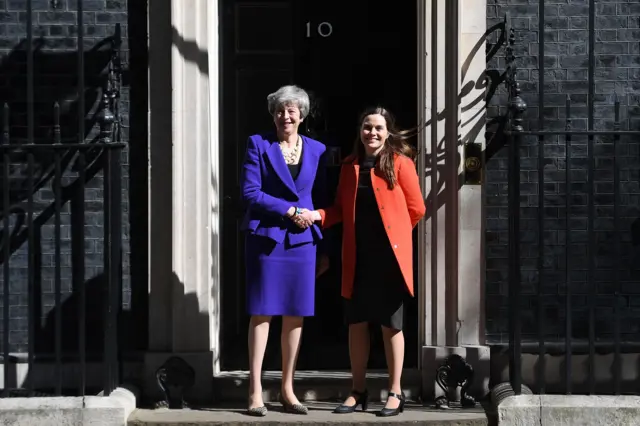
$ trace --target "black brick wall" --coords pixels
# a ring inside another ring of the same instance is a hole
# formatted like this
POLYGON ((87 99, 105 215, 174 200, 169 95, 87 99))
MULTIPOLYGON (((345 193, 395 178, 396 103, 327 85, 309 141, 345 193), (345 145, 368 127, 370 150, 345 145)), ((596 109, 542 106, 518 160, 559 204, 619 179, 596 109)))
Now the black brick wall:
MULTIPOLYGON (((123 262, 122 324, 124 348, 144 347, 146 324, 145 308, 146 304, 146 88, 146 2, 142 0, 84 0, 85 97, 88 134, 85 141, 89 143, 98 135, 95 116, 110 52, 106 40, 115 34, 116 23, 122 24, 122 57, 127 68, 135 65, 135 70, 126 73, 121 93, 120 116, 122 127, 122 141, 130 144, 122 154, 123 220, 123 262)), ((53 103, 59 102, 62 143, 77 142, 77 0, 33 0, 33 25, 35 73, 35 136, 38 143, 52 143, 53 103)), ((85 244, 78 249, 72 235, 72 226, 76 213, 72 212, 73 202, 65 202, 61 217, 61 265, 62 283, 63 351, 77 352, 77 298, 72 287, 72 267, 74 252, 84 254, 87 298, 87 343, 89 352, 100 351, 102 346, 101 317, 102 313, 103 253, 104 218, 103 211, 103 173, 100 169, 85 186, 85 244)), ((12 143, 24 141, 26 137, 26 0, 0 0, 0 103, 8 103, 11 113, 10 126, 12 143)), ((35 195, 35 208, 38 268, 35 272, 37 303, 33 313, 39 318, 36 334, 36 351, 44 354, 53 350, 54 322, 54 282, 55 264, 54 217, 46 211, 53 208, 52 179, 44 178, 42 186, 35 195)), ((26 241, 13 252, 10 262, 10 351, 26 352, 28 343, 27 246, 26 241)), ((14 157, 11 171, 12 205, 15 209, 26 208, 25 192, 18 189, 27 187, 25 168, 20 166, 20 158, 14 157)), ((53 167, 52 156, 43 154, 36 158, 38 177, 44 177, 53 167)), ((72 157, 64 169, 63 184, 71 183, 78 176, 74 166, 77 157, 72 157)), ((26 232, 26 222, 16 226, 19 215, 11 214, 12 229, 26 232)), ((4 329, 0 314, 0 336, 4 329)), ((4 286, 0 274, 0 295, 4 286)))
MULTIPOLYGON (((544 174, 544 271, 541 279, 537 271, 538 245, 538 173, 537 138, 526 137, 521 148, 521 227, 523 304, 523 332, 526 340, 537 339, 537 292, 540 285, 543 295, 546 340, 564 339, 566 281, 565 274, 566 223, 564 206, 567 189, 565 183, 565 140, 557 137, 545 139, 544 174)), ((640 4, 635 0, 596 0, 595 129, 611 129, 613 125, 615 95, 621 101, 622 129, 640 130, 640 4)), ((545 31, 546 51, 544 115, 547 129, 562 129, 565 125, 565 97, 571 95, 573 129, 585 129, 587 125, 588 63, 588 2, 571 0, 546 1, 545 31)), ((487 336, 490 343, 508 342, 508 297, 507 265, 508 222, 507 195, 508 190, 506 148, 487 161, 486 292, 487 336)), ((640 142, 639 138, 623 137, 619 147, 622 253, 620 259, 621 286, 619 300, 623 338, 632 341, 640 341, 640 251, 635 230, 640 218, 640 142)), ((595 139, 595 214, 594 221, 596 244, 593 279, 597 289, 596 332, 599 340, 611 339, 614 328, 614 272, 616 256, 613 241, 613 150, 612 137, 595 139)), ((588 233, 587 140, 582 137, 573 137, 571 172, 573 182, 568 192, 573 204, 569 224, 572 240, 570 257, 572 288, 573 338, 580 339, 588 338, 588 233)), ((488 0, 488 26, 499 23, 509 11, 516 31, 516 53, 523 96, 528 105, 525 128, 537 129, 539 76, 538 61, 538 0, 488 0)), ((503 91, 490 100, 489 117, 502 114, 497 105, 507 105, 503 91)), ((487 66, 503 71, 505 67, 503 50, 487 66)))

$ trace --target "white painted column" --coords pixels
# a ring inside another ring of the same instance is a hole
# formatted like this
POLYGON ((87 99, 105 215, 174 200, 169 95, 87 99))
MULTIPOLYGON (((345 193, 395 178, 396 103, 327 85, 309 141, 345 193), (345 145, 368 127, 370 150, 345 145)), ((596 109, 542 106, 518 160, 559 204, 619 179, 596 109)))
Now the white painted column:
POLYGON ((211 382, 218 360, 219 267, 217 257, 219 245, 218 230, 219 203, 217 90, 218 46, 218 13, 217 0, 171 0, 169 11, 167 2, 150 2, 150 67, 161 64, 166 51, 170 52, 170 70, 157 71, 163 78, 150 78, 150 116, 151 200, 161 198, 165 203, 150 203, 150 247, 166 264, 157 264, 153 255, 150 260, 150 349, 145 361, 146 390, 157 396, 154 373, 169 356, 180 356, 198 372, 192 394, 199 400, 208 399, 212 390, 211 382), (157 179, 163 182, 162 186, 153 183, 157 179), (171 34, 164 39, 160 33, 171 34), (153 96, 159 97, 154 105, 153 96), (164 225, 162 230, 156 223, 164 225))
MULTIPOLYGON (((476 375, 473 393, 479 395, 488 391, 489 366, 489 350, 484 344, 484 261, 483 244, 484 240, 482 186, 463 186, 458 192, 459 211, 458 290, 458 321, 448 323, 456 327, 457 342, 456 346, 446 346, 447 314, 445 310, 445 297, 447 285, 445 273, 445 255, 447 235, 445 231, 445 215, 450 214, 445 205, 444 173, 444 145, 445 119, 441 116, 437 124, 437 151, 439 159, 436 169, 438 187, 433 189, 431 176, 432 136, 432 124, 428 126, 421 142, 425 144, 427 171, 423 185, 428 196, 432 190, 440 191, 435 201, 429 204, 431 210, 424 225, 426 240, 423 260, 426 270, 424 276, 424 340, 422 364, 423 388, 423 397, 431 401, 442 394, 435 382, 436 369, 442 364, 447 356, 455 353, 464 357, 475 369, 476 375)), ((467 143, 471 142, 480 143, 484 150, 484 127, 474 128, 485 119, 485 103, 482 89, 475 87, 475 83, 481 79, 486 68, 484 35, 486 30, 486 0, 458 0, 460 9, 459 36, 460 92, 473 81, 474 88, 466 93, 459 106, 460 125, 459 136, 467 143), (469 106, 479 97, 479 102, 474 106, 469 106)), ((424 74, 424 119, 429 122, 433 109, 442 115, 445 106, 445 0, 425 0, 420 2, 419 12, 424 15, 424 26, 421 30, 426 55, 420 55, 424 62, 421 67, 424 74), (435 75, 432 69, 432 59, 437 56, 437 74, 438 88, 434 95, 431 85, 435 75), (437 2, 438 16, 432 16, 433 1, 437 2), (433 36, 437 37, 436 49, 432 45, 433 36)), ((463 148, 461 146, 459 172, 463 171, 465 161, 463 148)))
MULTIPOLYGON (((484 250, 483 246, 484 236, 483 192, 482 185, 464 185, 460 191, 460 225, 459 270, 460 287, 459 296, 459 344, 463 346, 484 344, 484 250)), ((460 133, 464 142, 480 144, 483 152, 485 147, 485 123, 486 114, 485 91, 482 83, 486 67, 486 51, 484 39, 486 28, 486 1, 470 0, 461 0, 460 64, 465 72, 461 82, 461 88, 474 86, 463 98, 461 104, 461 122, 460 133)), ((463 165, 466 159, 462 151, 463 165)))
MULTIPOLYGON (((443 169, 444 162, 442 158, 444 151, 444 120, 440 119, 428 125, 423 134, 424 151, 426 155, 426 176, 423 184, 428 200, 428 218, 424 221, 425 241, 426 248, 423 261, 425 266, 425 290, 423 294, 425 306, 424 346, 441 346, 445 344, 445 263, 445 207, 443 203, 444 188, 440 186, 444 179, 443 169), (432 161, 433 156, 432 130, 433 125, 437 128, 437 142, 436 150, 439 160, 434 168, 432 161), (433 179, 434 174, 436 184, 434 188, 433 179)), ((445 0, 425 0, 423 4, 424 24, 418 31, 419 37, 424 38, 426 56, 422 54, 424 75, 424 121, 432 121, 432 112, 441 113, 444 109, 445 50, 444 41, 445 34, 443 25, 438 25, 437 22, 443 22, 445 14, 445 0), (433 1, 437 1, 438 17, 432 17, 433 1), (437 74, 433 74, 433 56, 437 57, 437 74), (438 90, 434 95, 432 88, 434 77, 438 83, 438 90), (437 50, 433 50, 434 29, 437 37, 437 50)))

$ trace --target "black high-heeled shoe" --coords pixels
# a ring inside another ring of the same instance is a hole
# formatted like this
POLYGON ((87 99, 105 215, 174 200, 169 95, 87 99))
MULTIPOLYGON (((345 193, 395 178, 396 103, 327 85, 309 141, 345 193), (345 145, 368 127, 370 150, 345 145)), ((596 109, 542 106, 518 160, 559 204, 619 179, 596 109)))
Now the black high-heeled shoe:
POLYGON ((400 395, 393 392, 388 392, 388 398, 394 397, 399 399, 400 403, 398 407, 393 409, 388 408, 384 408, 380 410, 376 415, 380 417, 385 417, 396 416, 404 411, 405 399, 404 393, 400 395))
POLYGON ((361 405, 363 411, 367 411, 368 401, 368 389, 362 392, 355 390, 351 390, 351 396, 353 396, 356 401, 355 404, 350 406, 343 404, 340 405, 334 409, 333 413, 340 414, 346 414, 355 412, 358 405, 361 405))

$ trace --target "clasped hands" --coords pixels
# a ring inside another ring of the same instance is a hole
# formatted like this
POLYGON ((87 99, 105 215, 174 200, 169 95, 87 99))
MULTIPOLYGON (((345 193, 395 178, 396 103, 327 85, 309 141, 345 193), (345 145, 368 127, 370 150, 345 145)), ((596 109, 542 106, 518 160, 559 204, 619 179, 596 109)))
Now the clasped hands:
POLYGON ((299 227, 302 229, 305 229, 309 227, 317 220, 319 220, 319 215, 317 211, 311 211, 304 208, 300 208, 298 214, 291 215, 291 220, 299 227))

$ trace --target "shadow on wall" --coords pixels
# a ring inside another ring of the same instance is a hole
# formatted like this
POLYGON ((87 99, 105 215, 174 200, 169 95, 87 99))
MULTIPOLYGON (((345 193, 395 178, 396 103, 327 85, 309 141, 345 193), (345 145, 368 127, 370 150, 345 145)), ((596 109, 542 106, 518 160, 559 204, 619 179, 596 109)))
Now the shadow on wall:
MULTIPOLYGON (((11 352, 27 353, 29 338, 26 318, 35 318, 35 359, 51 359, 55 346, 57 312, 61 319, 61 346, 65 359, 78 359, 79 287, 84 287, 86 294, 86 348, 88 357, 101 356, 103 344, 102 318, 105 282, 103 272, 104 213, 103 189, 104 150, 97 145, 102 141, 99 128, 105 112, 113 113, 116 119, 113 131, 103 135, 115 141, 127 140, 127 128, 122 125, 118 102, 124 74, 120 66, 121 35, 117 29, 115 35, 102 39, 84 53, 84 110, 80 111, 78 88, 78 52, 73 50, 63 51, 46 50, 46 39, 40 38, 33 41, 33 75, 27 75, 27 42, 23 40, 7 54, 0 58, 0 73, 5 84, 0 87, 0 105, 5 105, 4 112, 9 126, 0 125, 5 141, 15 145, 29 142, 28 134, 27 83, 32 76, 34 100, 33 142, 43 147, 34 150, 33 189, 29 184, 29 170, 26 152, 17 149, 10 152, 9 181, 0 176, 1 188, 9 188, 8 203, 0 196, 0 228, 8 212, 11 236, 7 241, 0 229, 0 264, 4 262, 5 249, 10 251, 9 274, 11 320, 8 327, 11 337, 11 352), (80 162, 77 148, 59 149, 61 174, 60 263, 56 257, 54 180, 56 165, 54 151, 45 147, 58 142, 63 145, 81 142, 96 147, 86 151, 84 164, 80 162), (33 198, 33 264, 34 304, 28 307, 28 199, 33 198), (54 290, 56 263, 60 266, 61 302, 57 307, 54 290), (81 167, 85 176, 84 194, 79 179, 81 167), (79 138, 80 117, 84 117, 84 134, 79 138), (108 87, 113 96, 102 103, 108 87), (77 265, 84 260, 84 271, 77 265), (79 219, 84 212, 84 223, 79 219)), ((122 335, 121 344, 133 347, 139 346, 137 310, 131 309, 120 314, 122 335)), ((130 212, 126 198, 122 206, 124 267, 128 269, 128 220, 130 212)), ((123 165, 123 188, 126 188, 128 150, 119 152, 123 165)), ((121 306, 128 303, 120 294, 121 306)), ((127 108, 125 120, 129 118, 131 108, 127 108)), ((5 276, 0 272, 0 284, 5 276)), ((127 288, 123 297, 130 296, 127 288)))
MULTIPOLYGON (((33 133, 34 143, 40 145, 48 145, 56 142, 55 124, 59 124, 60 143, 76 143, 79 129, 79 104, 77 94, 77 52, 43 52, 44 39, 39 39, 34 42, 34 71, 33 75, 34 95, 34 116, 33 133), (60 106, 58 110, 54 107, 56 103, 60 106)), ((8 109, 2 113, 8 115, 8 129, 3 124, 2 129, 9 138, 10 144, 23 144, 28 142, 27 87, 26 42, 22 41, 0 62, 0 72, 6 84, 0 88, 0 103, 8 109)), ((88 143, 96 143, 98 134, 94 129, 98 123, 102 90, 107 84, 107 77, 106 69, 112 58, 112 49, 117 41, 113 36, 102 41, 85 53, 85 83, 86 87, 84 95, 85 109, 82 113, 85 127, 84 140, 88 143)), ((27 169, 25 155, 13 157, 10 178, 9 209, 20 211, 27 207, 20 205, 28 199, 28 190, 27 169)), ((54 173, 54 159, 52 150, 34 150, 34 193, 50 184, 54 173)), ((70 149, 63 152, 61 166, 64 176, 77 171, 77 151, 70 149)), ((87 173, 101 151, 97 150, 87 157, 87 173)), ((24 236, 12 244, 14 249, 26 240, 24 236)), ((2 199, 0 206, 3 212, 7 207, 2 199)), ((97 171, 87 176, 88 180, 94 176, 97 171)), ((69 188, 68 182, 64 187, 69 188)))
MULTIPOLYGON (((171 133, 173 117, 171 110, 165 106, 171 104, 171 91, 153 90, 149 93, 150 100, 149 153, 151 165, 149 187, 151 193, 149 210, 154 212, 149 218, 150 255, 149 300, 148 322, 153 325, 149 331, 149 352, 146 356, 143 383, 142 405, 149 407, 165 406, 167 396, 162 391, 156 379, 157 370, 162 367, 169 382, 183 384, 189 381, 179 363, 167 362, 171 359, 168 354, 178 352, 180 357, 197 372, 193 386, 186 389, 171 387, 173 391, 171 396, 182 397, 192 405, 201 402, 211 403, 213 369, 219 360, 219 348, 211 347, 212 337, 219 333, 219 324, 211 322, 211 317, 216 318, 220 309, 219 282, 213 282, 211 289, 204 289, 200 299, 205 299, 211 290, 210 298, 205 303, 212 316, 205 309, 191 282, 186 288, 182 278, 173 269, 173 234, 166 231, 172 227, 172 197, 170 189, 173 185, 172 157, 173 143, 171 133), (205 357, 208 352, 213 350, 213 359, 205 357)), ((157 2, 149 11, 149 87, 172 87, 171 56, 172 47, 176 49, 185 61, 193 63, 201 73, 208 74, 208 52, 192 40, 185 40, 176 28, 172 27, 170 3, 157 2)), ((203 260, 211 261, 211 276, 217 277, 219 248, 215 236, 220 231, 218 227, 219 205, 215 204, 219 197, 219 183, 213 173, 207 177, 210 181, 212 202, 210 206, 211 222, 210 230, 212 239, 210 247, 198 246, 197 250, 203 254, 203 260)), ((195 245, 195 240, 186 242, 195 245)))
MULTIPOLYGON (((137 385, 143 392, 140 404, 145 407, 156 407, 165 406, 168 400, 177 397, 186 401, 192 406, 211 402, 213 369, 218 360, 215 356, 212 360, 197 355, 206 352, 210 336, 210 315, 201 311, 197 293, 185 293, 185 286, 176 274, 172 274, 171 296, 172 304, 166 307, 165 322, 169 331, 165 351, 146 360, 144 373, 138 370, 126 372, 120 364, 120 382, 137 385), (179 347, 180 357, 198 373, 192 379, 170 359, 169 354, 179 347), (157 370, 164 367, 166 371, 169 393, 165 394, 157 379, 157 370)), ((44 326, 36 330, 36 359, 34 367, 35 374, 29 374, 22 383, 18 383, 16 370, 12 367, 8 383, 11 388, 28 388, 30 384, 39 392, 46 394, 55 392, 51 385, 55 379, 54 353, 57 315, 61 317, 61 344, 64 362, 77 361, 79 324, 78 315, 81 300, 75 292, 57 308, 48 313, 44 326)), ((101 274, 86 281, 86 316, 85 321, 87 356, 87 362, 94 363, 101 360, 104 348, 104 337, 101 332, 105 325, 105 308, 104 299, 105 277, 101 274)), ((79 369, 63 367, 62 379, 64 395, 78 393, 79 369)), ((93 394, 102 389, 102 366, 87 367, 87 394, 93 394)), ((120 341, 137 338, 133 334, 126 332, 134 318, 130 312, 120 312, 117 324, 120 341)))
MULTIPOLYGON (((200 312, 196 294, 184 295, 184 286, 173 270, 173 234, 166 231, 172 227, 172 195, 170 189, 173 185, 173 174, 172 156, 167 154, 173 150, 172 129, 173 115, 171 109, 164 107, 172 103, 170 91, 155 90, 150 92, 150 137, 149 156, 152 164, 150 184, 150 210, 155 213, 149 217, 149 225, 151 241, 150 248, 151 269, 149 301, 150 299, 149 322, 154 324, 154 331, 150 332, 151 351, 171 351, 173 347, 185 347, 174 339, 192 342, 186 345, 209 345, 210 339, 208 322, 205 331, 194 333, 207 337, 199 341, 187 334, 176 334, 174 324, 178 324, 181 319, 172 320, 171 315, 178 315, 186 319, 200 312), (180 299, 182 296, 195 297, 192 312, 186 310, 180 299), (171 287, 170 293, 163 289, 171 287), (174 277, 169 284, 169 277, 174 277)), ((207 51, 198 45, 197 41, 185 39, 176 27, 172 26, 170 4, 158 2, 157 6, 149 10, 149 37, 150 43, 149 78, 151 87, 168 87, 172 86, 171 61, 171 47, 175 48, 185 61, 196 65, 200 73, 209 75, 209 56, 207 51)), ((220 207, 217 203, 220 190, 219 184, 213 172, 208 177, 212 189, 210 210, 211 220, 211 247, 197 247, 212 263, 211 275, 215 277, 219 268, 218 261, 219 248, 215 237, 220 230, 215 228, 219 224, 220 207)), ((214 282, 211 291, 215 310, 219 310, 219 283, 214 282)))
MULTIPOLYGON (((147 407, 155 407, 178 406, 168 403, 172 400, 179 405, 184 400, 192 407, 196 404, 212 404, 212 381, 214 365, 218 363, 218 353, 213 353, 213 359, 206 357, 209 351, 212 332, 209 313, 202 311, 197 293, 185 293, 185 285, 174 272, 171 276, 170 297, 172 302, 166 306, 166 316, 162 319, 163 325, 157 328, 167 331, 162 334, 165 345, 151 353, 145 362, 144 382, 141 387, 143 391, 141 405, 147 407), (166 381, 168 393, 164 393, 157 379, 158 369, 163 369, 163 374, 166 381), (172 353, 179 353, 180 361, 176 362, 176 358, 168 354, 172 353), (181 365, 183 360, 187 365, 181 365)), ((150 297, 158 297, 152 288, 150 297)), ((162 296, 166 296, 166 288, 161 289, 162 296)), ((211 309, 215 312, 217 308, 215 304, 211 309)))
MULTIPOLYGON (((630 229, 632 246, 636 247, 640 247, 640 217, 637 217, 631 224, 630 229)), ((640 116, 640 102, 633 106, 629 105, 629 110, 628 115, 630 116, 632 115, 637 117, 640 116)), ((636 185, 640 186, 640 175, 637 174, 636 185)), ((640 120, 637 124, 640 125, 640 120)), ((640 99, 637 97, 634 99, 640 99)))
MULTIPOLYGON (((461 87, 458 99, 462 114, 480 106, 476 113, 464 122, 458 122, 461 133, 458 137, 458 147, 476 143, 482 129, 486 127, 485 134, 486 145, 484 155, 485 164, 506 144, 507 138, 504 132, 507 122, 506 110, 500 111, 487 119, 487 107, 504 85, 506 70, 502 72, 492 69, 485 69, 479 76, 470 76, 468 72, 471 65, 477 55, 481 54, 482 46, 486 47, 486 64, 507 44, 506 20, 489 28, 473 47, 461 67, 461 87), (471 92, 483 90, 476 98, 468 99, 471 92), (497 39, 496 43, 491 43, 490 39, 497 39)), ((432 188, 427 196, 427 212, 425 218, 427 219, 445 203, 444 193, 440 193, 445 185, 444 175, 446 164, 433 164, 431 153, 426 153, 425 158, 426 170, 425 177, 428 181, 435 172, 437 176, 437 188, 432 188), (432 207, 436 204, 437 208, 432 207)), ((445 136, 442 136, 437 146, 437 158, 439 163, 445 159, 445 136)), ((445 121, 447 114, 447 110, 445 109, 437 114, 437 122, 445 121)), ((464 171, 458 177, 459 190, 464 181, 464 171)), ((425 132, 433 124, 431 119, 425 123, 425 132)), ((460 157, 458 157, 458 167, 460 167, 460 157)))

